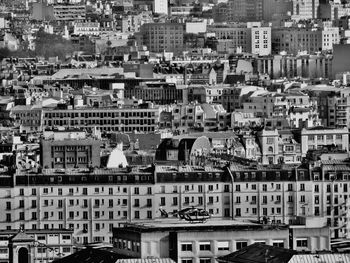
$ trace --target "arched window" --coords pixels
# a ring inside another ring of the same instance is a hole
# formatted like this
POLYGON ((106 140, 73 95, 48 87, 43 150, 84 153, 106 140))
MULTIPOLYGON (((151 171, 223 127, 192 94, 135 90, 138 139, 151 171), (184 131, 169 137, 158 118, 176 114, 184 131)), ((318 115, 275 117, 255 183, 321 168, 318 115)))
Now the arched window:
POLYGON ((273 152, 273 147, 271 146, 269 146, 268 149, 269 152, 273 152))

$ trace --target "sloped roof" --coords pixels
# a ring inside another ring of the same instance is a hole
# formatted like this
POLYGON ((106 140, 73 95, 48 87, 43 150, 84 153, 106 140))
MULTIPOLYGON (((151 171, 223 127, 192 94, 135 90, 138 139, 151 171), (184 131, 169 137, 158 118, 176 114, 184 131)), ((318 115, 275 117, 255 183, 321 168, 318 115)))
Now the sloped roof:
POLYGON ((290 260, 288 263, 319 263, 323 262, 332 263, 350 263, 350 254, 332 254, 328 253, 326 254, 308 254, 294 255, 290 260))
POLYGON ((219 257, 216 261, 223 263, 281 263, 288 263, 291 258, 297 253, 296 251, 267 245, 255 243, 240 250, 225 256, 219 257))
POLYGON ((63 258, 53 261, 56 263, 73 263, 71 262, 78 263, 114 263, 119 259, 127 258, 126 257, 115 252, 113 248, 88 248, 82 250, 63 258))
POLYGON ((16 235, 11 238, 12 242, 31 242, 35 240, 34 237, 27 234, 21 231, 20 232, 16 234, 16 235))
POLYGON ((141 258, 139 259, 120 259, 115 262, 117 263, 174 263, 176 262, 169 258, 141 258))

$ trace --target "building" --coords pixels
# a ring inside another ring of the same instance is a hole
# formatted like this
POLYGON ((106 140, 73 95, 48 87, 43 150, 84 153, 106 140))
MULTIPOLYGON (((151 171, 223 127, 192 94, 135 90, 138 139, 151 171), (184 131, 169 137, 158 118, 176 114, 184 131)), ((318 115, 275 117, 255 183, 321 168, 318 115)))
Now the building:
POLYGON ((32 133, 41 132, 42 130, 42 107, 37 105, 20 105, 13 107, 10 112, 10 116, 14 119, 15 125, 15 126, 19 127, 21 132, 24 132, 28 134, 32 133))
POLYGON ((154 0, 153 3, 153 12, 157 14, 168 14, 168 0, 154 0))
POLYGON ((298 55, 276 55, 256 58, 256 63, 257 67, 256 70, 261 74, 267 74, 273 79, 283 78, 285 77, 289 78, 298 77, 314 79, 319 78, 332 78, 333 66, 334 61, 332 55, 325 55, 321 54, 313 55, 298 55))
POLYGON ((271 0, 264 0, 263 3, 263 19, 264 21, 283 20, 291 16, 293 9, 293 1, 291 0, 277 0, 279 1, 271 0))
POLYGON ((66 138, 62 140, 41 140, 41 163, 43 167, 55 169, 77 168, 100 167, 100 147, 101 141, 92 139, 74 139, 66 138))
POLYGON ((295 27, 287 27, 285 28, 274 28, 272 31, 272 52, 276 54, 284 51, 288 54, 292 54, 296 55, 300 52, 305 52, 308 54, 313 54, 317 52, 324 51, 331 51, 333 48, 333 44, 340 44, 339 29, 336 27, 312 28, 308 27, 297 28, 295 27))
POLYGON ((169 257, 175 261, 183 263, 188 262, 196 263, 203 262, 213 262, 216 258, 241 249, 255 243, 263 244, 285 248, 289 248, 294 241, 303 248, 309 251, 315 251, 319 249, 330 249, 329 229, 327 227, 314 229, 307 238, 307 242, 299 242, 301 239, 294 236, 294 230, 283 225, 278 226, 272 225, 257 224, 235 220, 229 221, 210 220, 204 224, 192 224, 170 219, 165 219, 161 221, 145 222, 141 224, 122 224, 118 227, 113 229, 113 243, 118 253, 132 257, 145 258, 150 256, 163 258, 164 257, 169 257))
POLYGON ((85 20, 86 16, 86 6, 84 5, 49 5, 45 2, 42 2, 38 3, 33 3, 32 13, 31 16, 33 19, 40 20, 50 20, 52 19, 60 21, 68 21, 85 20))
POLYGON ((14 229, 15 230, 2 230, 0 233, 1 244, 0 242, 0 258, 1 262, 11 263, 12 262, 31 262, 35 263, 46 262, 50 262, 73 253, 74 240, 72 230, 62 229, 46 229, 48 230, 40 229, 27 229, 29 230, 20 229, 19 231, 14 229))
POLYGON ((246 52, 256 54, 262 56, 271 55, 271 28, 263 26, 258 25, 258 26, 246 24, 215 24, 208 27, 208 32, 214 33, 218 41, 217 51, 220 53, 228 53, 226 52, 236 53, 238 48, 242 52, 246 52))
POLYGON ((145 82, 140 85, 134 88, 126 89, 125 92, 125 98, 133 98, 141 99, 144 101, 149 101, 154 103, 157 105, 164 105, 178 103, 182 103, 187 100, 187 91, 185 87, 178 86, 173 83, 159 82, 145 82))
POLYGON ((281 247, 271 246, 259 243, 255 243, 230 254, 219 257, 217 260, 220 263, 238 263, 248 261, 253 263, 262 262, 268 262, 270 258, 279 262, 287 262, 291 259, 293 255, 297 253, 296 251, 286 249, 281 247))
POLYGON ((168 23, 149 23, 141 25, 140 33, 142 37, 142 41, 141 45, 146 45, 149 51, 154 52, 172 52, 177 54, 183 51, 184 36, 185 30, 185 24, 177 23, 172 23, 166 22, 168 23))
POLYGON ((111 132, 114 131, 119 131, 129 133, 134 131, 153 132, 157 129, 159 118, 159 107, 145 105, 145 107, 122 108, 112 107, 103 107, 95 108, 89 107, 79 107, 62 109, 56 108, 43 108, 43 127, 53 127, 62 126, 66 128, 73 127, 87 129, 85 128, 93 129, 95 128, 101 131, 111 132))
POLYGON ((302 129, 301 132, 302 157, 306 156, 307 151, 310 150, 320 149, 325 146, 329 145, 330 146, 334 146, 341 150, 349 151, 349 135, 348 128, 344 127, 345 128, 335 129, 319 127, 309 129, 302 129))
POLYGON ((229 0, 228 2, 228 6, 227 17, 229 22, 238 22, 236 21, 242 22, 261 21, 263 18, 263 1, 261 0, 229 0))
POLYGON ((292 19, 298 20, 307 19, 317 19, 318 17, 318 9, 320 4, 320 0, 293 0, 293 8, 292 19))
POLYGON ((98 22, 78 22, 74 23, 74 29, 73 34, 76 35, 92 35, 96 36, 100 35, 100 23, 98 22))

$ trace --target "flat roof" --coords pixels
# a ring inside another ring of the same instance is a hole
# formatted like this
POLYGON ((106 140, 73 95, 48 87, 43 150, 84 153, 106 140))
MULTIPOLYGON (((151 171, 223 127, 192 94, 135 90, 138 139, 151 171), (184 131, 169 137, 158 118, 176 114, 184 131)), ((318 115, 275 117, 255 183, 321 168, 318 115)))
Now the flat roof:
POLYGON ((210 231, 217 230, 215 231, 226 230, 274 230, 283 230, 288 229, 288 225, 267 225, 255 223, 248 221, 231 220, 209 219, 203 223, 196 223, 178 219, 177 218, 171 219, 164 219, 151 221, 147 221, 136 223, 120 223, 119 227, 114 229, 120 229, 128 231, 139 232, 149 232, 182 231, 210 231))

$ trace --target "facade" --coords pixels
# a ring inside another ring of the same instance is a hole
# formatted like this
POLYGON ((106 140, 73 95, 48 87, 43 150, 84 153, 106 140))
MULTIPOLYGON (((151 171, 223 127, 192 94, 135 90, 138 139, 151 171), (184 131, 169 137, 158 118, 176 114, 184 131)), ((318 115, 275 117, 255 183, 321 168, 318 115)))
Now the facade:
POLYGON ((262 56, 271 55, 271 28, 263 26, 247 26, 247 24, 215 24, 207 28, 209 32, 214 33, 218 41, 217 52, 225 52, 230 51, 234 53, 238 48, 242 52, 246 52, 256 54, 262 56))
POLYGON ((157 128, 159 120, 159 107, 131 108, 119 108, 113 107, 103 108, 99 108, 81 107, 83 108, 67 109, 57 109, 43 108, 43 123, 44 127, 49 127, 62 126, 67 128, 71 127, 96 129, 103 131, 118 131, 130 133, 136 130, 147 132, 154 132, 157 128))
POLYGON ((96 22, 78 22, 74 23, 74 29, 73 34, 78 35, 93 35, 97 36, 100 35, 100 23, 96 22))
POLYGON ((320 128, 316 127, 311 129, 302 129, 301 134, 302 156, 306 156, 307 151, 310 150, 320 149, 325 146, 329 145, 333 145, 339 149, 339 150, 343 150, 348 151, 349 149, 349 133, 347 128, 337 129, 329 129, 320 127, 320 128))
POLYGON ((142 45, 146 45, 151 52, 172 52, 177 53, 182 52, 184 40, 185 25, 180 23, 148 23, 141 26, 140 32, 142 36, 142 45))
POLYGON ((320 0, 293 0, 293 8, 292 19, 298 20, 305 19, 317 19, 318 17, 318 9, 320 4, 320 0))
POLYGON ((182 87, 178 87, 178 86, 172 83, 150 82, 146 82, 141 85, 134 88, 126 89, 125 92, 125 98, 133 98, 141 99, 144 101, 149 101, 154 103, 157 105, 163 105, 177 103, 181 103, 187 100, 186 96, 187 96, 186 88, 182 87))
POLYGON ((41 156, 41 163, 43 167, 55 169, 77 168, 100 167, 100 140, 88 139, 82 139, 78 140, 74 139, 66 139, 62 140, 41 140, 41 152, 43 153, 41 156))
POLYGON ((15 123, 15 126, 18 126, 22 132, 26 132, 28 134, 36 132, 41 132, 42 130, 42 108, 35 105, 34 106, 30 105, 19 105, 12 108, 11 108, 10 112, 10 116, 14 119, 15 123))
POLYGON ((159 14, 168 14, 168 1, 166 0, 154 0, 153 3, 153 12, 159 14))
POLYGON ((2 230, 0 233, 0 261, 5 263, 20 262, 24 259, 28 259, 28 262, 39 263, 50 262, 69 255, 73 253, 73 230, 62 229, 34 230, 36 229, 26 230, 21 229, 20 231, 13 229, 15 230, 2 230))
POLYGON ((313 54, 317 52, 323 51, 332 50, 334 44, 340 44, 339 29, 335 27, 315 28, 300 28, 290 27, 288 28, 274 28, 272 31, 272 50, 274 54, 284 51, 289 54, 293 54, 295 55, 306 50, 307 54, 313 54))
POLYGON ((263 18, 263 1, 261 0, 229 0, 228 3, 228 10, 227 15, 228 21, 232 22, 236 22, 238 21, 242 22, 253 21, 261 21, 263 18))
POLYGON ((28 229, 73 229, 74 244, 93 242, 112 242, 112 229, 123 221, 142 222, 161 218, 160 207, 169 212, 174 212, 194 206, 202 207, 210 213, 212 219, 232 218, 262 222, 265 217, 272 224, 301 224, 303 218, 317 221, 320 226, 331 226, 331 237, 343 237, 347 235, 344 215, 346 208, 341 204, 347 200, 350 185, 348 179, 350 165, 346 162, 325 161, 310 168, 295 165, 283 164, 270 166, 231 164, 231 168, 214 168, 209 165, 203 166, 179 166, 159 165, 147 168, 91 169, 43 169, 41 173, 31 173, 27 171, 19 171, 13 176, 1 175, 0 208, 5 212, 0 215, 0 227, 7 230, 23 228, 28 229))
POLYGON ((316 78, 331 78, 333 71, 333 59, 332 55, 295 55, 297 56, 289 55, 274 55, 272 56, 260 57, 256 59, 257 71, 261 74, 268 74, 272 79, 285 78, 283 77, 290 78, 299 77, 315 79, 316 78))

